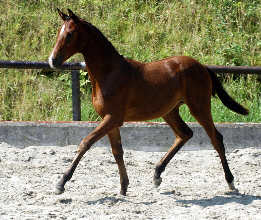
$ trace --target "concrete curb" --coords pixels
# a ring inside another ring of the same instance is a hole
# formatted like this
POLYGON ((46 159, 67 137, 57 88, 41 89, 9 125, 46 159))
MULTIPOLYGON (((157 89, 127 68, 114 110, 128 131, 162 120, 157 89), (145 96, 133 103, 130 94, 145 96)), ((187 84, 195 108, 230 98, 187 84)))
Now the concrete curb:
MULTIPOLYGON (((29 146, 55 146, 78 145, 83 137, 90 133, 98 124, 97 122, 8 122, 4 121, 0 123, 0 142, 3 142, 22 148, 29 146)), ((165 123, 126 123, 120 128, 122 139, 123 147, 136 150, 149 151, 167 151, 172 144, 174 139, 173 133, 169 126, 165 123)), ((232 150, 236 148, 252 147, 257 148, 261 148, 261 123, 217 123, 216 126, 223 136, 225 145, 228 150, 232 150)), ((196 123, 188 123, 189 127, 191 127, 194 133, 193 138, 184 146, 183 150, 213 149, 213 148, 203 128, 196 123)), ((105 137, 95 144, 97 146, 108 146, 109 144, 107 137, 105 137)))

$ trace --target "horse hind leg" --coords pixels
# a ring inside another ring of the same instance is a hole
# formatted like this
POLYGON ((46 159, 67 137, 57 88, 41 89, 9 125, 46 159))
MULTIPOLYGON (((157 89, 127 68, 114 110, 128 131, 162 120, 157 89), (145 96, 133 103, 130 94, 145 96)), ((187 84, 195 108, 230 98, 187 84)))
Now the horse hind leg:
POLYGON ((174 156, 189 139, 193 136, 193 132, 181 118, 179 114, 179 107, 177 107, 169 113, 163 117, 165 121, 169 124, 173 131, 176 137, 176 138, 173 144, 169 150, 162 159, 158 162, 156 166, 153 181, 154 179, 154 185, 157 187, 161 184, 162 180, 160 176, 161 176, 161 174, 165 169, 167 165, 174 156))
POLYGON ((236 191, 236 189, 233 182, 234 178, 230 170, 226 157, 225 152, 225 148, 223 142, 223 137, 217 130, 214 125, 214 124, 211 113, 210 106, 210 100, 206 103, 204 104, 198 100, 197 101, 197 106, 195 103, 194 105, 188 104, 191 113, 196 119, 203 127, 208 135, 214 148, 217 152, 220 158, 225 175, 225 178, 228 184, 230 190, 235 191, 236 191), (201 103, 201 105, 198 104, 201 103))

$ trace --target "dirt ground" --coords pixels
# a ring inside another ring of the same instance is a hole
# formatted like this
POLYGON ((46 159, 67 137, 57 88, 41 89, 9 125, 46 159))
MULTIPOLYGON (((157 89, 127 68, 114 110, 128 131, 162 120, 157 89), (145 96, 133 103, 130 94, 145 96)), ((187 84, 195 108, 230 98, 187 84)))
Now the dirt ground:
POLYGON ((67 183, 65 193, 61 195, 54 195, 54 188, 55 184, 65 170, 70 164, 76 152, 77 146, 55 147, 33 146, 21 149, 1 143, 0 148, 0 219, 114 219, 158 219, 234 219, 261 219, 261 149, 247 148, 235 150, 227 154, 230 167, 235 177, 235 185, 238 189, 239 193, 230 193, 224 178, 224 174, 217 153, 211 150, 191 151, 180 151, 167 167, 162 175, 163 181, 159 188, 154 188, 152 179, 155 165, 165 153, 159 152, 146 152, 125 150, 125 161, 130 181, 127 197, 119 195, 120 186, 117 167, 109 148, 96 147, 88 151, 80 163, 71 181, 67 183))

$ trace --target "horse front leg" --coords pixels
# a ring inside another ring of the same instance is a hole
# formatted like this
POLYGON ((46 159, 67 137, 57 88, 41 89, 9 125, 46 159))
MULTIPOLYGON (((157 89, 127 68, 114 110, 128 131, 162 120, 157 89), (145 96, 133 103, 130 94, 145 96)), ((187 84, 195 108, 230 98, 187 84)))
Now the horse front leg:
POLYGON ((126 195, 127 190, 129 183, 129 181, 123 158, 123 153, 124 153, 122 148, 121 139, 119 128, 114 128, 116 129, 111 130, 108 134, 109 139, 111 144, 112 150, 113 155, 118 166, 118 168, 120 176, 121 191, 120 192, 121 195, 126 195))
POLYGON ((87 136, 82 140, 78 148, 77 154, 76 155, 70 167, 66 171, 63 175, 62 177, 57 184, 56 187, 55 193, 57 194, 61 194, 65 191, 64 187, 67 181, 69 181, 73 175, 74 172, 78 164, 83 156, 90 148, 94 143, 104 136, 112 129, 116 127, 118 127, 122 125, 122 121, 121 124, 118 120, 114 120, 114 118, 110 115, 106 115, 100 124, 87 136))

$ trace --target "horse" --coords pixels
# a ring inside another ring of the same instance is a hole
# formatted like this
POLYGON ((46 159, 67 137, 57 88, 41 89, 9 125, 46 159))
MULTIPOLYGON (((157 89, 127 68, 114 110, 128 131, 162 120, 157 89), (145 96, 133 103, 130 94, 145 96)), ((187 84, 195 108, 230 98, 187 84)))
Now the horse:
POLYGON ((168 151, 156 165, 153 178, 154 184, 157 188, 162 182, 161 175, 172 158, 193 135, 192 131, 182 119, 179 113, 179 107, 183 104, 187 105, 191 114, 205 130, 220 158, 226 181, 230 190, 235 191, 234 178, 231 172, 226 158, 223 137, 214 124, 211 113, 211 96, 217 95, 225 106, 238 114, 247 115, 249 111, 227 94, 215 73, 191 57, 185 56, 174 56, 157 61, 145 63, 126 58, 120 54, 111 43, 98 28, 78 16, 68 9, 68 15, 57 8, 58 14, 64 22, 58 32, 56 42, 48 61, 51 68, 58 68, 69 58, 77 53, 81 53, 84 58, 92 86, 92 103, 97 113, 101 116, 102 120, 96 128, 81 140, 75 157, 70 165, 56 185, 55 192, 59 194, 63 193, 66 182, 70 180, 80 160, 96 141, 108 134, 113 155, 118 167, 121 188, 120 195, 126 195, 129 181, 123 157, 123 151, 119 129, 125 122, 150 120, 161 116, 171 128, 176 136, 173 144, 168 151))

